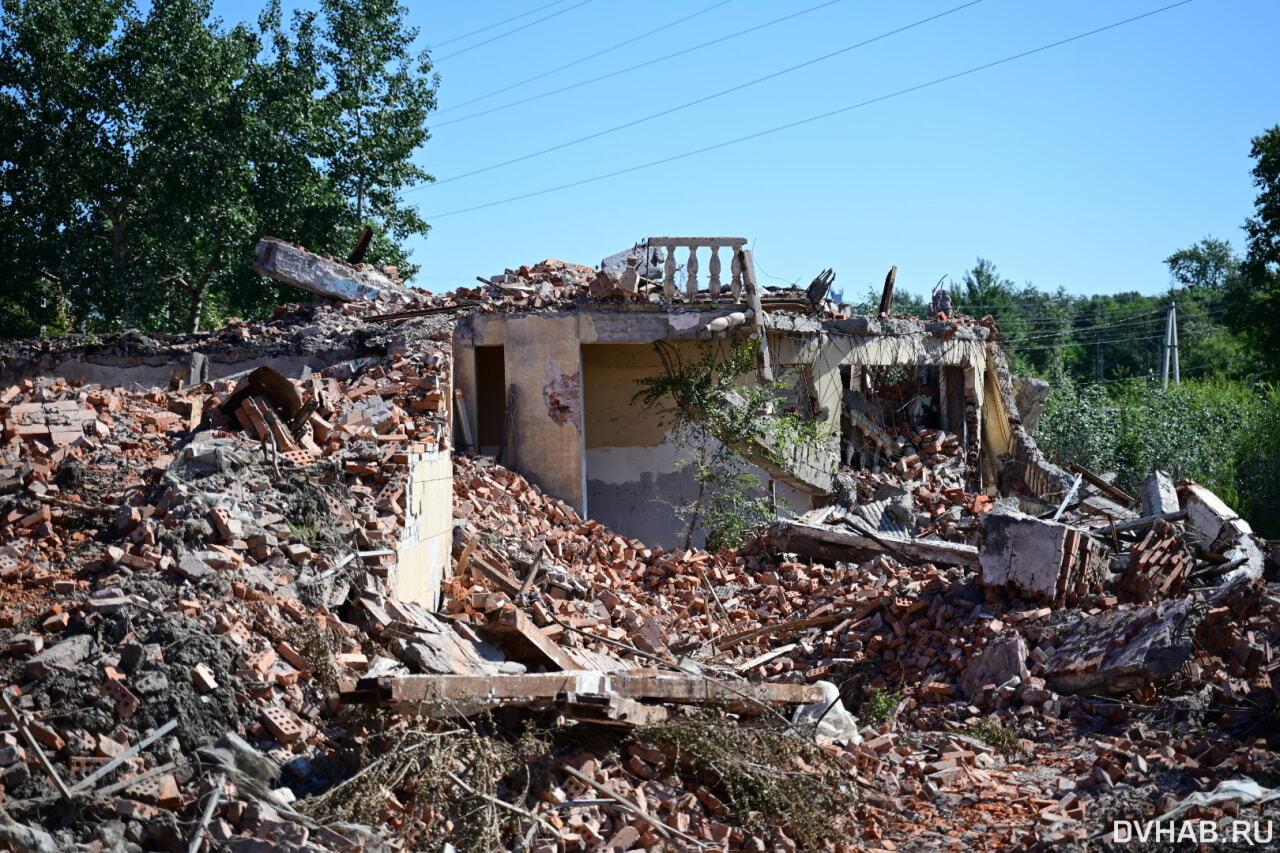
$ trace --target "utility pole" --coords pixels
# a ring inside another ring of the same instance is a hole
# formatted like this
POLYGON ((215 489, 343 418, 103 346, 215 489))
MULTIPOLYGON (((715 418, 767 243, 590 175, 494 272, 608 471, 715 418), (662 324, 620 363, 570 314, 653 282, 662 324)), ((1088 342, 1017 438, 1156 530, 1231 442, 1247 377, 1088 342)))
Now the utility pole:
POLYGON ((1167 314, 1163 365, 1162 370, 1162 389, 1167 389, 1169 381, 1170 364, 1172 360, 1175 385, 1180 383, 1180 370, 1178 352, 1177 323, 1176 314, 1176 302, 1171 302, 1167 314))

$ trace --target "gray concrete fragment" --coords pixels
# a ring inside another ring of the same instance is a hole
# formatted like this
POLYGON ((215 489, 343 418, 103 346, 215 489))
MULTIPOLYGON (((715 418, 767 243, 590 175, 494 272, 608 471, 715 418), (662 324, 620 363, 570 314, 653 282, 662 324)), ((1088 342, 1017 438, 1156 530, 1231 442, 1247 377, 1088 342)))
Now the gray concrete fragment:
POLYGON ((1028 431, 1033 430, 1043 412, 1052 390, 1050 385, 1047 381, 1033 377, 1014 377, 1013 382, 1016 408, 1024 429, 1028 431))
POLYGON ((1251 526, 1206 487, 1196 484, 1185 487, 1183 498, 1189 524, 1198 536, 1200 545, 1208 550, 1223 554, 1228 559, 1217 582, 1221 585, 1227 585, 1243 578, 1254 580, 1261 578, 1265 567, 1265 556, 1255 540, 1251 526))
POLYGON ((86 634, 70 637, 28 660, 24 670, 27 677, 34 679, 42 678, 54 670, 72 671, 94 651, 94 642, 92 637, 86 634))
POLYGON ((1052 688, 1061 692, 1094 692, 1120 694, 1174 675, 1193 654, 1195 632, 1204 620, 1208 605, 1188 597, 1136 609, 1109 611, 1082 621, 1067 632, 1044 667, 1044 676, 1052 688))
POLYGON ((378 297, 402 292, 406 289, 382 273, 371 268, 356 269, 277 240, 266 239, 260 242, 255 250, 254 270, 260 274, 329 298, 345 301, 370 300, 378 297))
POLYGON ((48 833, 38 828, 16 823, 0 824, 0 842, 4 842, 9 848, 20 853, 60 853, 64 848, 48 833))
POLYGON ((990 684, 999 686, 1016 678, 1019 684, 1031 676, 1026 662, 1029 654, 1026 642, 1020 634, 994 639, 979 655, 970 662, 960 680, 960 688, 971 701, 980 696, 985 685, 990 684))
POLYGON ((990 586, 1009 587, 1019 594, 1061 603, 1073 601, 1074 597, 1099 585, 1105 568, 1104 549, 1084 532, 1060 523, 1042 520, 1018 513, 993 511, 985 514, 980 523, 981 542, 979 560, 983 574, 983 583, 990 586))
POLYGON ((176 571, 192 581, 199 581, 215 573, 215 570, 201 559, 193 554, 188 553, 181 556, 176 567, 176 571))
POLYGON ((1147 477, 1142 487, 1141 496, 1142 516, 1146 517, 1168 513, 1177 512, 1180 508, 1176 491, 1171 477, 1165 471, 1155 471, 1147 477))

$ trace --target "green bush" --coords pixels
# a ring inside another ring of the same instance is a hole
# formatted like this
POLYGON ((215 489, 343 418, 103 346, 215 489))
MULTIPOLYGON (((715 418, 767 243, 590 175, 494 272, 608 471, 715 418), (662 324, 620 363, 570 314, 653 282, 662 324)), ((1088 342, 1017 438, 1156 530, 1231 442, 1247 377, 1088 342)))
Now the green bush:
POLYGON ((1243 514, 1264 537, 1280 534, 1280 402, 1274 388, 1251 389, 1243 383, 1221 380, 1194 380, 1162 390, 1156 383, 1116 383, 1127 387, 1079 386, 1067 380, 1054 389, 1036 432, 1037 443, 1063 463, 1074 461, 1100 472, 1115 472, 1117 486, 1135 495, 1151 470, 1165 470, 1176 479, 1191 478, 1205 485, 1243 514))

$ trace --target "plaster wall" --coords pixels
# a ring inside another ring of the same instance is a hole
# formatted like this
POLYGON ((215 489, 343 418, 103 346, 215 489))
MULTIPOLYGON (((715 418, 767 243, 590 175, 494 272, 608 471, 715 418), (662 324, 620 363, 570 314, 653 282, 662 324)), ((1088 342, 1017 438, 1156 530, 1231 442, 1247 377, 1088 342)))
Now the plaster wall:
MULTIPOLYGON (((697 485, 690 464, 692 451, 678 447, 660 413, 632 401, 638 379, 659 374, 663 368, 651 344, 584 344, 582 348, 587 502, 591 517, 623 534, 657 546, 670 548, 683 545, 684 526, 673 505, 690 502, 697 497, 697 485)), ((780 508, 799 512, 809 509, 810 497, 779 483, 776 492, 780 508)), ((677 352, 686 360, 699 358, 701 350, 695 341, 676 343, 677 352)), ((696 530, 692 544, 703 545, 705 530, 696 530)), ((767 473, 755 471, 767 482, 767 473)))
POLYGON ((460 447, 463 439, 463 433, 458 422, 462 416, 464 407, 468 418, 471 436, 478 441, 477 425, 477 395, 476 352, 470 335, 455 335, 453 343, 453 379, 455 387, 462 395, 466 407, 454 406, 453 445, 460 447))
POLYGON ((452 534, 453 467, 451 449, 412 454, 410 461, 410 475, 407 493, 407 509, 391 585, 393 596, 399 599, 417 602, 433 610, 438 606, 443 579, 451 558, 452 534))

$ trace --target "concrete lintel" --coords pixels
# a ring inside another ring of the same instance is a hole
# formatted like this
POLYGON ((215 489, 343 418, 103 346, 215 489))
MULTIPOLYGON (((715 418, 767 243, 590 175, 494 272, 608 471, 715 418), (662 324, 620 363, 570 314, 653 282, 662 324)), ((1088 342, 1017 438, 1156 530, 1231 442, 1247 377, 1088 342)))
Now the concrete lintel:
POLYGON ((921 364, 960 366, 969 368, 984 365, 984 346, 980 341, 957 339, 940 339, 920 332, 903 335, 852 336, 832 334, 829 347, 839 356, 839 363, 867 366, 921 364))
POLYGON ((356 269, 277 240, 264 239, 256 247, 253 268, 260 274, 329 298, 347 301, 375 298, 385 293, 399 291, 403 289, 383 273, 370 269, 356 269))

